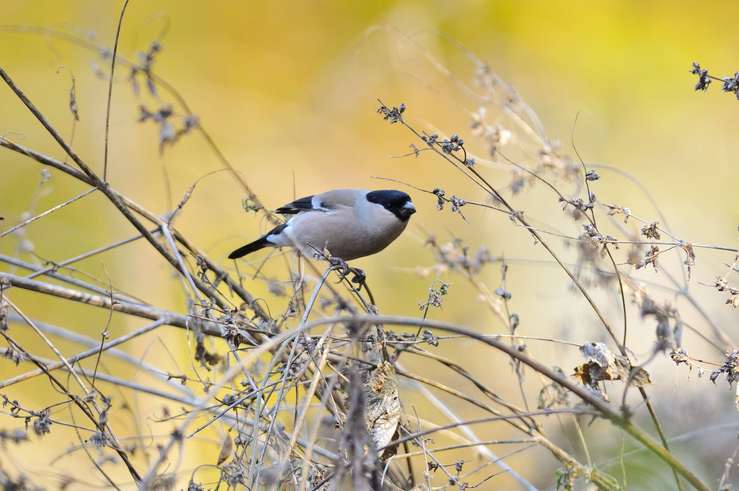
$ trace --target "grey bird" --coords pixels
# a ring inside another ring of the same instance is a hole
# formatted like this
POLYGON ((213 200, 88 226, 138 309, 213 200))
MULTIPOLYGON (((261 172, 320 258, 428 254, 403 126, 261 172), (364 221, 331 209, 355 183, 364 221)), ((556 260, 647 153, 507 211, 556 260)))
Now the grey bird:
POLYGON ((371 255, 383 250, 399 236, 406 227, 409 219, 416 211, 409 195, 398 190, 381 190, 371 191, 356 189, 337 189, 320 194, 303 197, 277 209, 276 213, 292 216, 287 222, 276 227, 260 238, 229 253, 229 259, 236 259, 266 247, 296 247, 307 255, 312 256, 317 252, 328 250, 332 256, 346 261, 371 255))

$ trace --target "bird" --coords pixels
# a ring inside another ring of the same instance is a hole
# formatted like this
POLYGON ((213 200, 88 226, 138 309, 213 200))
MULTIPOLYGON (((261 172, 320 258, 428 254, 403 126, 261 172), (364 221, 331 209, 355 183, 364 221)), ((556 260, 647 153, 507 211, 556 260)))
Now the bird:
POLYGON ((407 193, 395 190, 336 189, 319 194, 303 197, 276 209, 276 213, 290 217, 286 222, 277 226, 261 237, 231 252, 227 258, 236 259, 266 247, 294 247, 304 254, 313 256, 327 250, 332 257, 347 261, 372 255, 386 248, 403 232, 416 209, 407 193))

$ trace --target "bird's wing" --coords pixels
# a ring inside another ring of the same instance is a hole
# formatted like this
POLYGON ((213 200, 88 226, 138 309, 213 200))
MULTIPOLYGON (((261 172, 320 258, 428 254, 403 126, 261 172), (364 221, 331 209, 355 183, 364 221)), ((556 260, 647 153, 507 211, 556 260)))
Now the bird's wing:
POLYGON ((307 211, 316 209, 313 204, 315 196, 311 195, 309 196, 303 197, 276 209, 275 212, 279 214, 295 214, 299 213, 303 211, 307 211))
POLYGON ((298 199, 279 208, 275 212, 281 214, 296 214, 309 211, 329 211, 341 206, 354 206, 356 201, 358 191, 350 189, 339 189, 330 191, 317 195, 308 196, 298 199))

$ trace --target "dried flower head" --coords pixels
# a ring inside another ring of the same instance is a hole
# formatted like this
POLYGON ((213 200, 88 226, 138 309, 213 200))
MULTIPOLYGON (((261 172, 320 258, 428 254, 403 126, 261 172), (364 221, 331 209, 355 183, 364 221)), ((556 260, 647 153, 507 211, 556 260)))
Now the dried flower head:
POLYGON ((402 114, 405 112, 406 108, 405 104, 403 103, 396 107, 389 107, 385 105, 385 104, 378 100, 380 104, 377 110, 377 113, 381 114, 384 120, 388 121, 391 125, 402 121, 402 114))
POLYGON ((711 82, 708 70, 702 69, 699 63, 693 61, 692 67, 690 72, 698 76, 698 80, 694 88, 696 91, 701 90, 706 91, 711 82))

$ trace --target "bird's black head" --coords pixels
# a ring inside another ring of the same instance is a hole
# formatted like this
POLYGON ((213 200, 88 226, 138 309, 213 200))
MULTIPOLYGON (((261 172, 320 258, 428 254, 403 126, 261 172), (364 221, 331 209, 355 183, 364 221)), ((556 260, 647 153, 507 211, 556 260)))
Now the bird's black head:
POLYGON ((409 195, 404 192, 395 190, 378 190, 367 193, 367 201, 381 205, 386 209, 391 212, 403 222, 407 221, 416 211, 409 195))

